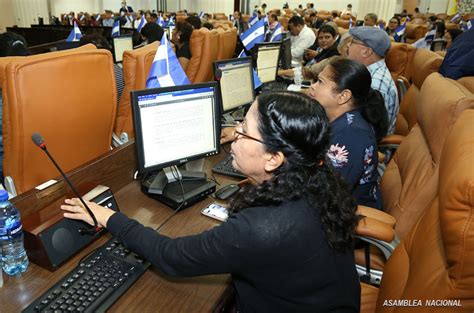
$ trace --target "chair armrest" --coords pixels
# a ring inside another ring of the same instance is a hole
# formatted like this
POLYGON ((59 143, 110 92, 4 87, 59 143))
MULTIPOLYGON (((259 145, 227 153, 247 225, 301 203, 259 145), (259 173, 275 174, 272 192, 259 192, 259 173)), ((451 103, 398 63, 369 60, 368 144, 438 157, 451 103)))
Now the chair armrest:
POLYGON ((406 136, 391 134, 393 135, 389 135, 383 138, 378 144, 379 148, 381 146, 398 145, 397 146, 401 144, 401 143, 405 137, 406 136))
POLYGON ((358 223, 356 230, 356 234, 360 237, 367 237, 389 243, 395 239, 395 232, 393 228, 389 225, 383 222, 373 219, 367 217, 363 217, 358 223))
POLYGON ((397 77, 397 81, 398 80, 404 84, 407 90, 409 88, 411 84, 410 83, 408 79, 402 75, 400 75, 397 77))
POLYGON ((396 220, 394 217, 387 213, 383 211, 373 208, 365 206, 359 205, 358 204, 356 214, 376 220, 384 223, 387 224, 393 228, 395 227, 396 220))

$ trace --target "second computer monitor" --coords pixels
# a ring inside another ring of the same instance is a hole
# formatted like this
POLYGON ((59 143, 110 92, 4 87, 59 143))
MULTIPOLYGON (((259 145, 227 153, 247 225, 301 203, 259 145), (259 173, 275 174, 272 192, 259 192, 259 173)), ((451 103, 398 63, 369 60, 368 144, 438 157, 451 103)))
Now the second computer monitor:
POLYGON ((280 53, 280 67, 283 69, 291 69, 292 65, 291 63, 292 59, 291 50, 291 43, 290 38, 284 38, 282 42, 280 53))
POLYGON ((113 40, 113 45, 115 62, 117 63, 122 62, 123 58, 123 54, 125 51, 129 51, 133 50, 133 43, 132 36, 122 36, 118 37, 114 37, 113 40))
POLYGON ((262 43, 256 44, 257 48, 257 73, 259 78, 262 83, 266 83, 275 81, 276 79, 279 61, 281 42, 275 42, 271 43, 262 43))
POLYGON ((251 104, 255 97, 253 74, 252 61, 250 57, 245 57, 243 58, 231 59, 214 62, 214 74, 217 81, 219 82, 222 107, 222 113, 229 113, 251 104))

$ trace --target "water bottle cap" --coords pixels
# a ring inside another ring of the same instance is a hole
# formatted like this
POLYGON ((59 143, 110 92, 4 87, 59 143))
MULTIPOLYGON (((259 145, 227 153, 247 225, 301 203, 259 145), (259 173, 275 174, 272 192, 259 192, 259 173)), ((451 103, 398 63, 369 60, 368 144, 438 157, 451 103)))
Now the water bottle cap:
POLYGON ((0 201, 4 201, 8 200, 9 196, 7 191, 5 190, 0 190, 0 201))

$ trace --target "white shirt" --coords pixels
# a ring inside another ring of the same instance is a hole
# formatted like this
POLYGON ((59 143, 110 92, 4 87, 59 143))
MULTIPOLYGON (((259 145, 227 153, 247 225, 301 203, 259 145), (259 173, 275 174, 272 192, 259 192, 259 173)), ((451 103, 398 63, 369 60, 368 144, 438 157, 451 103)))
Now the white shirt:
POLYGON ((291 43, 292 65, 300 65, 303 59, 304 51, 313 45, 316 39, 315 33, 309 28, 305 25, 301 31, 298 36, 290 36, 291 43))

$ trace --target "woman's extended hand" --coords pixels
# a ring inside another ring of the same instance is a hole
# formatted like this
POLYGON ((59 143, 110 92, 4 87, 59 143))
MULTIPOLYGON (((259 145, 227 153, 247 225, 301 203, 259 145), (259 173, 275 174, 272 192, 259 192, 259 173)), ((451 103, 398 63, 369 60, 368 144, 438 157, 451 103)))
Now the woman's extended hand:
MULTIPOLYGON (((64 205, 61 205, 61 209, 65 212, 64 217, 77 220, 81 220, 91 225, 94 225, 92 218, 87 211, 83 206, 81 202, 77 197, 72 199, 66 199, 64 205)), ((105 207, 99 205, 93 202, 85 201, 88 207, 90 208, 97 220, 99 227, 106 227, 108 219, 116 212, 105 207)))

